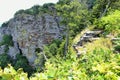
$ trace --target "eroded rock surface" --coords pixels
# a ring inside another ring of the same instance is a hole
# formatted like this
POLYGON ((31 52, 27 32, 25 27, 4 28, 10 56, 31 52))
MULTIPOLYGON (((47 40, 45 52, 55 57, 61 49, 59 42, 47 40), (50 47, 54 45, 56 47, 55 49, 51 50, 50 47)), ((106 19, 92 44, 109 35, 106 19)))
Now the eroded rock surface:
MULTIPOLYGON (((2 41, 2 36, 6 34, 12 35, 13 39, 14 45, 13 47, 9 47, 9 49, 8 54, 13 57, 19 52, 19 53, 22 52, 24 56, 26 56, 29 62, 32 63, 33 63, 36 57, 35 53, 35 49, 37 48, 41 48, 42 49, 45 44, 49 44, 53 39, 61 39, 62 37, 63 32, 64 28, 63 26, 58 26, 59 22, 59 17, 55 17, 48 14, 39 15, 35 16, 23 13, 21 14, 19 14, 15 15, 15 17, 9 21, 7 26, 2 26, 0 29, 0 41, 2 41), (57 19, 58 21, 55 20, 57 19)), ((3 46, 0 47, 0 52, 3 51, 3 46)))

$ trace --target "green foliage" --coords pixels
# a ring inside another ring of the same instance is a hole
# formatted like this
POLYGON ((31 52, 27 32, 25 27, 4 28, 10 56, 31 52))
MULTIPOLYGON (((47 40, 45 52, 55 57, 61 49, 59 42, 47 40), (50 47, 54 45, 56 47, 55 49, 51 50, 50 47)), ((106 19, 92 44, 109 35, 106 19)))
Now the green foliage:
MULTIPOLYGON (((59 2, 55 5, 51 3, 47 4, 45 4, 42 6, 34 5, 31 9, 18 11, 15 15, 24 13, 32 15, 37 16, 40 14, 46 13, 51 14, 53 15, 51 11, 54 6, 55 6, 58 15, 61 16, 62 21, 60 22, 66 26, 67 37, 61 41, 57 40, 55 40, 50 44, 45 46, 43 52, 41 52, 40 48, 36 48, 37 59, 35 61, 37 73, 36 73, 29 78, 31 80, 119 80, 120 78, 120 55, 118 54, 114 54, 111 47, 113 47, 110 40, 108 39, 101 39, 97 41, 95 41, 84 46, 85 47, 86 47, 88 52, 85 54, 81 54, 79 58, 76 58, 76 54, 73 50, 72 46, 72 40, 75 35, 80 32, 83 28, 89 24, 89 20, 96 25, 95 29, 101 29, 105 31, 105 33, 116 33, 118 34, 120 30, 120 18, 119 20, 120 14, 120 3, 119 5, 120 0, 98 0, 93 1, 92 7, 89 12, 87 9, 86 1, 88 0, 59 0, 59 2), (64 57, 65 51, 65 46, 67 42, 67 38, 71 40, 68 44, 70 44, 68 47, 69 51, 67 52, 66 57, 64 57), (109 2, 110 1, 110 4, 108 4, 109 2)), ((26 58, 20 54, 19 53, 16 57, 16 61, 12 61, 10 57, 6 54, 2 54, 0 56, 0 66, 5 69, 2 70, 0 67, 0 80, 28 80, 27 75, 27 74, 23 72, 23 70, 27 72, 29 77, 33 73, 33 69, 29 64, 26 58), (9 65, 7 68, 6 66, 9 62, 10 63, 14 66, 12 67, 9 65), (22 68, 24 69, 22 70, 18 68, 22 68), (12 68, 14 67, 15 69, 12 68)), ((0 44, 6 46, 5 51, 7 53, 9 46, 13 46, 12 37, 13 36, 8 35, 4 35, 3 38, 2 42, 0 44)), ((114 49, 118 53, 120 53, 120 41, 113 41, 114 49)))
POLYGON ((6 55, 8 54, 2 53, 4 54, 0 54, 0 66, 1 68, 5 68, 7 65, 11 63, 11 59, 10 56, 6 55))
POLYGON ((0 45, 13 46, 14 46, 13 42, 12 37, 11 35, 6 35, 8 34, 4 35, 2 39, 3 39, 0 43, 0 45))
POLYGON ((28 76, 30 76, 33 72, 34 71, 32 67, 30 66, 26 57, 21 55, 22 54, 18 54, 17 53, 16 58, 15 62, 16 61, 14 64, 14 67, 17 71, 19 68, 23 68, 24 71, 28 73, 28 76))
POLYGON ((69 40, 72 36, 72 39, 77 33, 87 26, 88 20, 85 18, 89 17, 87 16, 87 12, 88 14, 86 4, 83 3, 82 5, 79 0, 71 0, 73 1, 66 0, 62 1, 64 0, 60 0, 56 6, 57 11, 59 16, 63 17, 62 18, 61 24, 65 25, 66 32, 66 36, 65 41, 66 39, 64 46, 63 45, 64 50, 63 54, 65 57, 68 51, 69 53, 69 49, 68 48, 70 47, 69 40))
POLYGON ((47 3, 43 5, 44 6, 35 5, 29 9, 25 10, 20 10, 15 13, 15 15, 19 14, 23 14, 23 13, 32 15, 37 16, 40 14, 40 15, 46 13, 50 13, 50 11, 51 13, 50 8, 55 6, 54 5, 53 3, 47 3))
POLYGON ((22 69, 17 70, 17 72, 11 65, 7 65, 9 66, 5 68, 4 69, 3 71, 0 67, 0 80, 28 80, 27 73, 24 73, 22 69))
POLYGON ((22 69, 26 72, 28 72, 29 76, 33 71, 33 70, 31 66, 29 64, 26 58, 26 57, 23 56, 19 54, 16 55, 16 60, 11 59, 11 57, 7 55, 8 49, 9 51, 9 46, 15 46, 13 45, 12 36, 10 35, 5 35, 4 34, 3 39, 0 44, 1 45, 5 45, 5 49, 4 52, 6 53, 1 54, 0 57, 0 66, 3 68, 7 66, 8 64, 12 64, 16 70, 20 68, 24 68, 22 69))
MULTIPOLYGON (((55 40, 53 40, 52 43, 46 46, 44 46, 44 50, 43 50, 45 54, 49 57, 55 56, 56 55, 60 53, 56 53, 60 51, 59 47, 60 48, 65 47, 63 46, 61 47, 61 42, 63 42, 57 39, 55 40)), ((61 54, 62 54, 62 53, 61 52, 61 54)))
POLYGON ((56 47, 59 47, 62 41, 58 39, 55 39, 51 42, 54 43, 58 46, 56 47))
POLYGON ((61 23, 65 25, 67 27, 69 27, 70 33, 69 31, 70 36, 73 36, 77 34, 77 32, 78 32, 86 26, 88 22, 86 18, 88 18, 87 13, 88 13, 87 10, 86 4, 82 4, 78 1, 80 0, 72 0, 74 1, 64 0, 65 1, 61 0, 60 1, 56 6, 57 12, 58 10, 58 16, 59 14, 62 18, 62 22, 61 23))
POLYGON ((27 59, 25 59, 27 58, 19 54, 16 55, 16 59, 15 60, 11 58, 8 54, 4 53, 2 54, 0 54, 0 66, 1 68, 5 68, 8 64, 12 64, 12 65, 17 71, 19 68, 23 68, 24 71, 28 73, 28 77, 29 76, 33 73, 34 69, 30 66, 27 59))
POLYGON ((49 9, 52 5, 54 7, 55 4, 51 3, 46 3, 48 4, 44 4, 43 7, 45 9, 49 9))
POLYGON ((107 15, 109 12, 109 11, 120 10, 120 3, 119 5, 120 1, 120 0, 97 0, 93 1, 92 7, 90 11, 89 10, 90 19, 89 19, 92 24, 95 22, 93 21, 95 21, 102 17, 107 15))
POLYGON ((3 27, 7 27, 9 22, 6 22, 1 25, 3 27))
MULTIPOLYGON (((113 40, 114 50, 115 52, 120 53, 120 40, 115 40, 114 42, 113 40)), ((118 36, 115 38, 120 38, 119 33, 118 36)))
POLYGON ((24 13, 32 15, 38 15, 40 11, 41 7, 42 6, 36 5, 35 4, 32 8, 25 10, 20 10, 15 13, 15 15, 24 13))
POLYGON ((35 63, 34 61, 35 67, 37 72, 40 72, 44 70, 44 65, 45 61, 44 56, 42 53, 41 51, 41 53, 37 53, 37 59, 35 59, 35 63))
POLYGON ((10 35, 6 35, 8 34, 5 35, 2 37, 2 41, 0 42, 0 46, 5 45, 5 47, 4 52, 7 53, 9 49, 9 46, 14 46, 13 39, 12 41, 12 36, 10 35))
MULTIPOLYGON (((81 56, 79 59, 77 59, 74 57, 70 56, 65 59, 64 59, 57 55, 53 58, 51 58, 45 63, 45 67, 44 72, 39 73, 35 73, 34 75, 30 77, 30 80, 90 80, 88 79, 95 80, 119 80, 120 78, 120 65, 119 67, 120 61, 120 55, 118 54, 113 54, 110 50, 106 50, 97 48, 92 52, 82 55, 81 56)), ((6 80, 19 79, 17 80, 21 79, 21 77, 26 80, 28 80, 27 75, 26 73, 25 73, 20 69, 16 71, 10 66, 6 67, 4 70, 0 69, 0 76, 1 80, 6 80)))
POLYGON ((45 69, 44 72, 38 73, 35 74, 35 77, 31 77, 31 79, 40 79, 55 80, 53 79, 62 80, 90 80, 88 79, 97 80, 118 80, 120 75, 119 76, 120 72, 119 73, 120 68, 119 63, 120 59, 120 55, 116 54, 113 54, 110 50, 106 50, 97 48, 92 52, 86 54, 88 55, 81 55, 80 59, 76 59, 71 57, 67 57, 66 59, 60 58, 60 56, 56 55, 55 57, 48 60, 45 65, 45 69))
POLYGON ((106 16, 101 18, 96 24, 97 25, 98 25, 96 28, 105 30, 106 32, 111 33, 109 32, 113 33, 117 32, 118 33, 120 29, 120 22, 119 24, 120 18, 119 20, 120 15, 120 11, 118 10, 116 10, 110 13, 110 14, 106 16))
MULTIPOLYGON (((36 67, 37 72, 38 71, 40 71, 44 70, 44 64, 46 60, 53 57, 58 54, 60 53, 56 53, 61 50, 59 50, 61 42, 62 41, 55 39, 57 40, 53 40, 51 44, 44 46, 43 52, 36 52, 37 56, 37 57, 34 63, 35 63, 36 67)), ((62 45, 62 47, 63 47, 63 46, 62 45)), ((61 52, 61 54, 62 54, 62 53, 61 52)))
POLYGON ((108 2, 109 1, 103 0, 96 0, 94 3, 94 5, 92 11, 92 16, 96 18, 99 18, 102 14, 104 12, 104 8, 105 9, 108 2))

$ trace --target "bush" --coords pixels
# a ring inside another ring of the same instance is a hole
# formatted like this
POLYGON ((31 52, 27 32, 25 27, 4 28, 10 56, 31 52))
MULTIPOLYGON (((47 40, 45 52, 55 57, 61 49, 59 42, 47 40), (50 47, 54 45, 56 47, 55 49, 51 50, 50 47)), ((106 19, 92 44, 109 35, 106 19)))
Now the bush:
POLYGON ((28 80, 27 73, 24 73, 22 69, 17 70, 17 71, 10 65, 7 66, 7 67, 2 70, 0 67, 0 80, 28 80))
POLYGON ((30 78, 31 80, 34 79, 52 80, 56 79, 65 80, 90 80, 88 79, 95 80, 115 80, 119 79, 119 72, 120 74, 119 70, 120 66, 119 68, 120 55, 116 54, 113 54, 110 50, 106 50, 97 48, 91 52, 87 53, 87 55, 80 55, 82 56, 78 59, 73 59, 69 57, 66 57, 66 59, 64 59, 57 55, 47 61, 45 65, 45 69, 44 72, 38 73, 35 74, 35 76, 30 78))
POLYGON ((120 20, 120 17, 119 19, 120 15, 120 11, 118 10, 113 11, 115 12, 110 12, 110 14, 104 17, 102 17, 98 23, 98 28, 104 29, 106 31, 110 33, 111 31, 111 33, 115 33, 119 32, 120 28, 120 22, 119 24, 120 20))
MULTIPOLYGON (((120 55, 118 54, 113 54, 112 51, 108 50, 105 50, 101 48, 97 48, 91 52, 87 53, 87 55, 80 55, 82 56, 78 59, 74 59, 71 57, 66 57, 66 59, 61 58, 59 55, 57 55, 51 58, 45 63, 45 67, 44 71, 39 73, 35 73, 34 75, 30 77, 30 80, 90 80, 88 79, 95 80, 119 80, 120 72, 119 70, 120 68, 119 64, 120 60, 120 55)), ((0 71, 0 79, 3 80, 8 80, 13 79, 18 80, 22 78, 23 79, 28 80, 27 75, 26 73, 25 73, 20 69, 16 71, 10 65, 4 69, 4 72, 1 68, 0 71)), ((20 63, 22 63, 22 60, 20 60, 20 63)))
POLYGON ((10 58, 11 57, 4 53, 2 54, 0 54, 0 67, 5 68, 7 65, 13 63, 11 61, 13 60, 10 58))
POLYGON ((11 35, 7 35, 7 34, 3 36, 2 41, 0 44, 0 45, 13 46, 14 46, 13 42, 12 37, 11 35))
POLYGON ((55 4, 51 3, 46 3, 48 4, 44 4, 43 7, 43 8, 48 9, 50 8, 48 7, 55 6, 55 4))
POLYGON ((33 73, 34 69, 30 66, 26 57, 21 55, 22 54, 17 54, 16 56, 16 60, 15 61, 17 62, 14 63, 14 67, 17 71, 19 68, 23 68, 24 71, 28 73, 28 77, 29 76, 33 73))
POLYGON ((34 72, 34 70, 29 64, 27 59, 25 59, 27 58, 21 55, 22 54, 18 54, 17 53, 16 58, 15 60, 11 59, 11 58, 8 54, 2 53, 4 54, 0 54, 0 66, 1 68, 5 68, 8 64, 12 64, 12 65, 17 71, 19 68, 23 68, 24 71, 28 73, 28 77, 29 76, 34 72))

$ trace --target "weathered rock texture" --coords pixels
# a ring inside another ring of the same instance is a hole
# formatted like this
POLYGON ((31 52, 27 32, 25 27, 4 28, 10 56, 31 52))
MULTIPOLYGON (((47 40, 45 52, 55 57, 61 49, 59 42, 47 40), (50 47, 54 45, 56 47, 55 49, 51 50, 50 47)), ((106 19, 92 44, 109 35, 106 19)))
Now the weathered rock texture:
MULTIPOLYGON (((16 16, 8 22, 8 25, 0 28, 0 41, 2 41, 2 37, 4 34, 8 34, 12 35, 13 39, 14 45, 13 47, 9 47, 9 49, 8 53, 11 57, 15 57, 16 54, 22 52, 24 56, 26 56, 29 62, 32 63, 33 63, 36 57, 35 52, 36 48, 40 48, 42 49, 45 44, 49 44, 53 39, 60 39, 62 35, 63 31, 63 26, 59 26, 59 19, 60 21, 59 17, 55 16, 52 16, 48 14, 39 15, 35 16, 23 13, 21 14, 14 15, 16 16)), ((0 47, 0 52, 4 52, 3 51, 4 46, 3 46, 0 47)))

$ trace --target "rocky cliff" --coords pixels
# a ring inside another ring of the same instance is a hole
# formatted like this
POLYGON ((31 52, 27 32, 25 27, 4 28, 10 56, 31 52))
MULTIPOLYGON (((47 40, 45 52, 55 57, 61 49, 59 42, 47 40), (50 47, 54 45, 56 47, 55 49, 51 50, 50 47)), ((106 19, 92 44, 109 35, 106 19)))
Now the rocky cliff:
POLYGON ((45 13, 46 14, 38 15, 36 16, 24 13, 22 13, 15 15, 14 18, 10 19, 7 23, 7 24, 2 26, 1 28, 0 26, 0 42, 4 41, 3 38, 6 35, 10 35, 12 36, 13 46, 10 46, 6 45, 2 44, 0 47, 0 54, 5 53, 6 47, 7 46, 8 46, 8 48, 7 55, 8 53, 11 57, 15 58, 15 55, 19 53, 21 53, 25 56, 26 56, 29 62, 32 63, 33 63, 36 57, 35 53, 36 49, 43 49, 43 47, 45 44, 49 44, 52 40, 57 39, 61 39, 62 37, 63 32, 64 28, 63 26, 60 26, 59 22, 60 18, 61 17, 59 17, 45 13))

